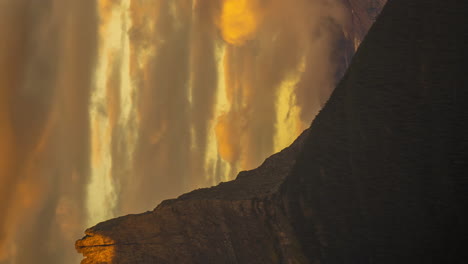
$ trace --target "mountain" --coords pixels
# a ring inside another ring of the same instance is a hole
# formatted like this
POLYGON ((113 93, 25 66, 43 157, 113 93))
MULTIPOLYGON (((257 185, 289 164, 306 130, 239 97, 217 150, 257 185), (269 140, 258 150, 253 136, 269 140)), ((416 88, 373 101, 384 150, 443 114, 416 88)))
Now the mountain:
POLYGON ((452 1, 394 1, 389 1, 358 50, 349 69, 324 108, 315 120, 293 172, 284 185, 284 195, 288 201, 286 208, 307 258, 314 263, 466 263, 467 258, 460 257, 467 251, 462 246, 468 244, 467 222, 468 170, 465 155, 468 150, 468 109, 464 103, 468 99, 466 75, 467 21, 468 3, 452 1))
POLYGON ((81 263, 324 263, 466 263, 467 227, 468 170, 465 155, 468 149, 468 108, 464 105, 467 100, 466 53, 468 29, 468 4, 463 1, 417 0, 390 0, 360 46, 347 72, 314 122, 290 147, 270 157, 257 169, 240 173, 236 180, 207 189, 201 189, 164 202, 152 211, 113 219, 86 230, 86 236, 76 242, 76 249, 86 257, 81 263))

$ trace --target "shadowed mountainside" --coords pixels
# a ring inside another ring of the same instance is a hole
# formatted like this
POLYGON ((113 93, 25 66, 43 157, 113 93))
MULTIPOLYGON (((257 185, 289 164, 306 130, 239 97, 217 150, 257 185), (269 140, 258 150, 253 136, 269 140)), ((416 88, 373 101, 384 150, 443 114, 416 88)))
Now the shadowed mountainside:
POLYGON ((348 263, 465 263, 466 217, 468 170, 464 156, 468 148, 468 120, 465 66, 468 28, 465 17, 468 12, 467 4, 462 1, 418 0, 390 0, 357 52, 348 71, 308 131, 299 137, 292 146, 269 158, 256 170, 240 173, 235 181, 192 192, 162 203, 154 211, 109 220, 87 230, 84 238, 77 241, 76 248, 87 257, 81 263, 348 263))
POLYGON ((321 263, 465 263, 467 259, 462 257, 467 238, 466 217, 468 170, 465 155, 468 149, 467 109, 466 54, 468 31, 466 16, 468 3, 449 1, 406 1, 390 0, 357 52, 348 71, 311 127, 311 131, 291 176, 284 185, 283 194, 288 200, 288 212, 305 253, 309 259, 321 263))

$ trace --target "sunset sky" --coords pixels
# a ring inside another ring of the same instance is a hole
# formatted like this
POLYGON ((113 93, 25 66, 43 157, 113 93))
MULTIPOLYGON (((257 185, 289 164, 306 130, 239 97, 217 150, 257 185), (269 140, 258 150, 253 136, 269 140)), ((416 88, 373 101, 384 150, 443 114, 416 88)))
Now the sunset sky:
POLYGON ((239 171, 258 167, 265 158, 289 145, 310 123, 327 99, 373 20, 375 12, 380 9, 385 1, 359 0, 89 0, 0 0, 0 264, 63 263, 79 263, 80 256, 75 253, 73 245, 87 227, 112 217, 151 210, 162 200, 176 197, 184 192, 234 179, 239 171))

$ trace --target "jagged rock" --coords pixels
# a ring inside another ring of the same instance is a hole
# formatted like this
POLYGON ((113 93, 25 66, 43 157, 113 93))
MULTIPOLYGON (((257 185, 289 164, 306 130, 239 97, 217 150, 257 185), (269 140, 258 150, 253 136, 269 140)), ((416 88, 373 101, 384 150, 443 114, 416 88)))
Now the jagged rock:
POLYGON ((162 203, 153 211, 138 215, 130 215, 107 221, 87 230, 84 238, 77 241, 75 248, 86 256, 82 263, 325 263, 466 263, 467 227, 468 169, 465 157, 468 147, 467 79, 465 75, 468 24, 465 17, 468 11, 465 1, 415 0, 390 0, 359 49, 348 71, 308 131, 299 137, 292 146, 269 158, 256 170, 240 173, 236 180, 207 189, 202 189, 162 203))

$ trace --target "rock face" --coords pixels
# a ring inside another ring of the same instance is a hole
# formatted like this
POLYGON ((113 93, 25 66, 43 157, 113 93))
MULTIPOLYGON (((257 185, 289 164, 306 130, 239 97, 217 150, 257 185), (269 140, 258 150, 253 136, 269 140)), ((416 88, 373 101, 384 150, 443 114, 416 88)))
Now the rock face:
POLYGON ((266 160, 258 169, 240 173, 236 180, 207 189, 201 189, 161 203, 154 211, 109 220, 87 230, 84 238, 77 241, 76 248, 86 257, 81 263, 343 263, 466 263, 467 228, 468 174, 467 162, 464 156, 468 149, 468 108, 463 104, 467 101, 466 54, 468 27, 466 19, 468 8, 464 1, 416 0, 390 0, 357 52, 348 71, 311 127, 288 148, 266 160))

